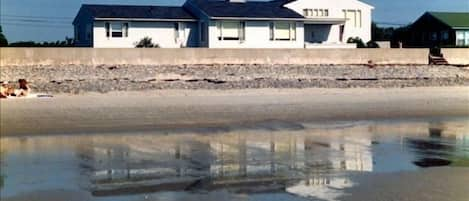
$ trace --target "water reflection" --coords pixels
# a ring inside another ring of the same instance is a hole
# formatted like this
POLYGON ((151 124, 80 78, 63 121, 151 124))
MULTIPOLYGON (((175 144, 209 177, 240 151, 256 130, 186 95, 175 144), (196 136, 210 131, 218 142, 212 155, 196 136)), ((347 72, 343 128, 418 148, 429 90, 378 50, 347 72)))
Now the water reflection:
POLYGON ((469 146, 467 138, 464 133, 455 133, 450 129, 453 127, 448 127, 445 123, 441 122, 433 122, 429 124, 428 134, 429 134, 427 138, 408 138, 407 141, 408 146, 415 152, 417 153, 416 159, 413 163, 417 166, 427 168, 425 167, 446 166, 450 165, 454 162, 459 162, 459 160, 464 160, 466 161, 465 157, 467 152, 467 147, 469 146), (461 146, 453 146, 458 143, 461 146))
POLYGON ((464 164, 469 158, 469 134, 466 122, 446 123, 362 123, 345 126, 319 126, 305 125, 305 130, 285 131, 245 130, 210 134, 185 133, 168 135, 154 134, 135 134, 9 138, 2 138, 1 142, 2 158, 1 162, 5 183, 0 193, 6 197, 37 190, 52 189, 77 189, 89 192, 94 198, 116 197, 135 194, 152 194, 169 191, 180 192, 215 192, 221 190, 238 195, 250 195, 262 193, 287 193, 303 197, 311 197, 327 200, 335 200, 341 196, 342 190, 355 185, 349 173, 410 170, 435 165, 464 164))

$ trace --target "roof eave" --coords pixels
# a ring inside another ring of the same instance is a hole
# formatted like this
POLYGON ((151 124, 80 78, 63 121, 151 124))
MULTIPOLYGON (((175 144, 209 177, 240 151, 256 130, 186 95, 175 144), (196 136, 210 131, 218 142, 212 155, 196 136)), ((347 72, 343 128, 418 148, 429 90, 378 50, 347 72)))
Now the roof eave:
POLYGON ((469 27, 463 27, 465 26, 459 27, 460 26, 458 26, 451 27, 452 29, 457 30, 469 30, 469 27))
POLYGON ((194 22, 198 20, 194 19, 171 19, 153 18, 106 18, 101 17, 97 18, 94 18, 95 21, 143 21, 156 22, 160 21, 161 22, 170 22, 174 21, 183 22, 194 22))

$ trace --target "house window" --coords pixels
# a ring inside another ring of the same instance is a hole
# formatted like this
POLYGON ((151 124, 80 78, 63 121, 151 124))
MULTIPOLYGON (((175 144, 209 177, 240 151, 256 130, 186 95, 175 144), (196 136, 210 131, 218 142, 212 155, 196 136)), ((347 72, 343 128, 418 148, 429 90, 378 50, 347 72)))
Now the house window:
POLYGON ((124 37, 128 37, 129 27, 129 23, 114 22, 112 23, 106 22, 105 25, 106 37, 120 38, 124 37))
POLYGON ((314 9, 313 12, 313 16, 319 16, 319 12, 318 9, 314 9))
POLYGON ((112 33, 111 34, 113 38, 119 38, 123 37, 123 27, 122 23, 112 23, 111 25, 111 29, 112 33))
POLYGON ((449 40, 449 35, 448 31, 442 31, 441 34, 442 40, 445 41, 449 40))
POLYGON ((304 16, 313 17, 325 17, 329 16, 329 9, 304 9, 303 12, 304 16))
POLYGON ((431 32, 431 39, 432 41, 436 41, 437 39, 437 33, 435 32, 431 32))
POLYGON ((244 40, 245 34, 245 22, 235 21, 220 21, 222 22, 217 22, 218 35, 218 39, 221 40, 244 40))
POLYGON ((296 40, 296 26, 295 22, 272 22, 270 25, 270 40, 296 40))
POLYGON ((361 10, 357 10, 356 13, 356 27, 357 27, 361 28, 362 26, 362 15, 361 10))
POLYGON ((465 45, 468 46, 469 46, 469 31, 465 31, 465 45))
POLYGON ((176 40, 180 37, 179 34, 180 27, 178 22, 174 23, 174 36, 176 40))
POLYGON ((467 30, 463 33, 465 33, 465 42, 464 46, 469 46, 469 30, 467 30))
POLYGON ((269 32, 270 34, 269 38, 270 40, 274 40, 274 24, 272 21, 269 25, 269 32))
POLYGON ((294 22, 292 23, 290 23, 290 36, 291 40, 294 40, 295 42, 296 38, 296 23, 294 22))
POLYGON ((349 24, 349 26, 352 26, 356 28, 361 28, 362 26, 362 15, 361 10, 343 10, 344 16, 347 20, 347 24, 349 24))
POLYGON ((123 35, 124 37, 128 37, 128 35, 129 23, 123 23, 123 35))
POLYGON ((239 28, 240 34, 240 40, 243 41, 245 40, 245 35, 246 23, 243 21, 244 22, 240 22, 240 30, 239 28))
POLYGON ((469 46, 469 31, 456 31, 456 45, 459 46, 469 46))
POLYGON ((464 40, 464 32, 460 31, 457 31, 456 34, 456 45, 459 46, 463 46, 465 41, 464 40))

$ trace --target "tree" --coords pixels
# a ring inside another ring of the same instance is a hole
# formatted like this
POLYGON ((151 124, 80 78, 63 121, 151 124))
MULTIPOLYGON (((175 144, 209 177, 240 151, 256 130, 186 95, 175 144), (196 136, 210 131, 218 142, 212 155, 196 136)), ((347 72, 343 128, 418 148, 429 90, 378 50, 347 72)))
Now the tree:
POLYGON ((372 41, 389 41, 391 40, 395 30, 395 28, 391 27, 379 27, 374 21, 372 24, 372 41))
POLYGON ((159 45, 153 43, 151 38, 149 37, 144 37, 144 38, 140 40, 141 41, 135 43, 135 47, 138 48, 159 48, 159 45))
POLYGON ((369 41, 369 43, 368 41, 366 45, 367 47, 368 48, 380 48, 379 44, 378 44, 374 41, 369 41))
POLYGON ((7 46, 14 47, 72 47, 74 46, 73 39, 74 38, 70 38, 66 37, 65 40, 60 41, 60 40, 49 42, 45 41, 43 42, 25 41, 19 41, 11 43, 7 46))
POLYGON ((0 25, 0 47, 4 47, 8 46, 8 42, 6 38, 3 33, 2 27, 0 25))

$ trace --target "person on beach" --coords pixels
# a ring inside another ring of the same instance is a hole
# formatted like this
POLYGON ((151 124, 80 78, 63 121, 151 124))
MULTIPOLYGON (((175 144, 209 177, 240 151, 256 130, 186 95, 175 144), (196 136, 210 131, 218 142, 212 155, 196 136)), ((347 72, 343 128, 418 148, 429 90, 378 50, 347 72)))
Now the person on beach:
POLYGON ((29 85, 28 87, 28 83, 26 79, 19 79, 18 81, 19 85, 19 89, 17 93, 15 94, 19 97, 26 96, 28 96, 30 92, 31 91, 29 85))
POLYGON ((6 81, 2 82, 2 83, 0 87, 0 98, 7 98, 8 96, 8 83, 9 82, 6 81))

